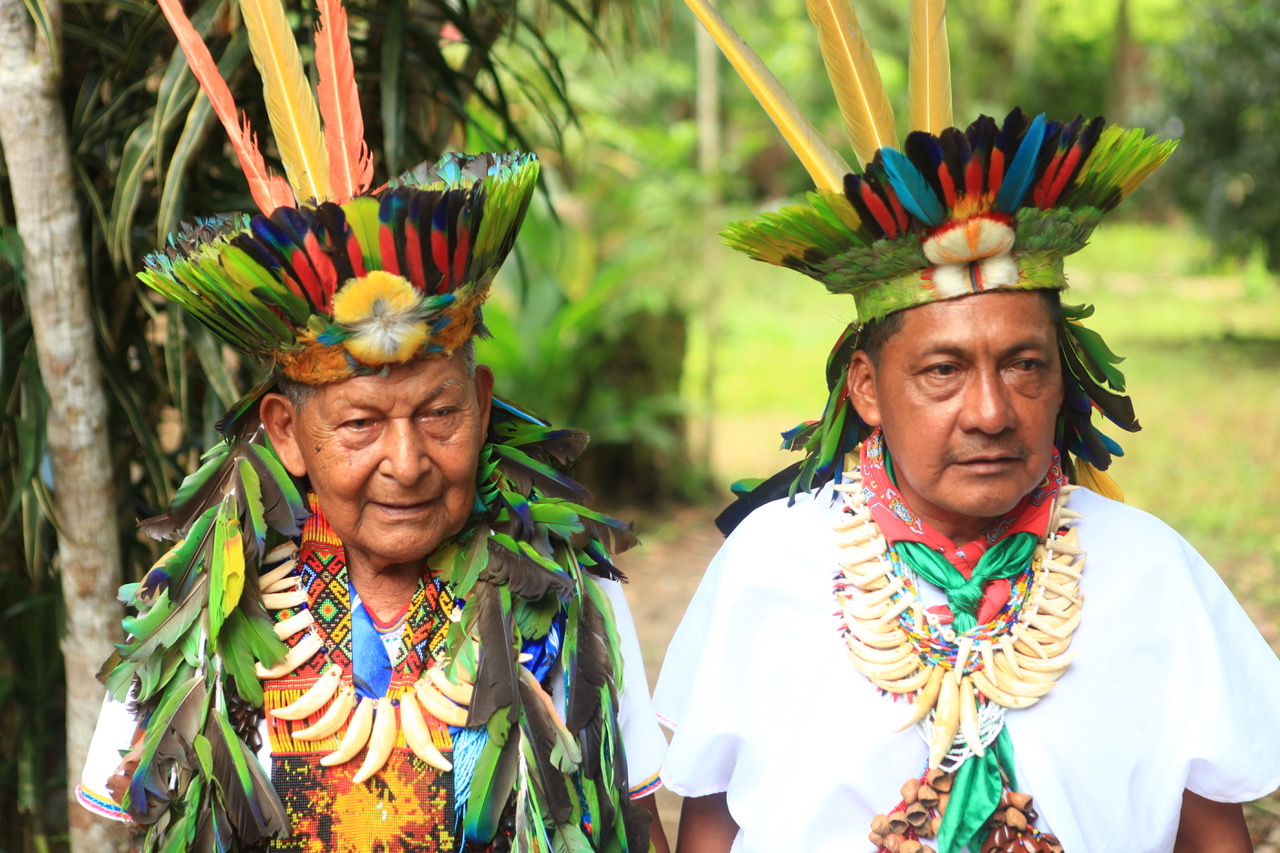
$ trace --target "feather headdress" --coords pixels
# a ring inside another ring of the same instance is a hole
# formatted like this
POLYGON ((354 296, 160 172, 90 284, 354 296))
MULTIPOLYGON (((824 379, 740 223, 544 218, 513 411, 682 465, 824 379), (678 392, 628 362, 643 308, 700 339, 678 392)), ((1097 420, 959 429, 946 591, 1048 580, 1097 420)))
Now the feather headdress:
POLYGON ((265 103, 287 180, 269 172, 248 122, 240 117, 215 61, 176 0, 159 0, 189 63, 230 137, 261 215, 224 217, 175 236, 165 250, 149 256, 142 280, 181 306, 238 350, 276 362, 285 377, 314 386, 425 357, 449 354, 481 327, 480 310, 496 271, 511 248, 537 180, 538 166, 533 154, 449 156, 433 167, 424 165, 371 193, 373 165, 364 133, 344 10, 339 0, 320 0, 314 46, 319 95, 313 92, 280 0, 242 0, 242 11, 254 61, 262 77, 265 103))
MULTIPOLYGON (((832 293, 853 295, 861 324, 919 305, 994 289, 1066 289, 1063 258, 1083 247, 1099 221, 1170 155, 1177 143, 1106 124, 1102 118, 1062 122, 1013 110, 1002 122, 983 115, 964 129, 952 127, 949 62, 945 26, 945 0, 911 0, 910 127, 902 145, 896 137, 891 107, 849 0, 806 0, 829 77, 862 169, 833 178, 829 163, 811 152, 829 150, 799 113, 781 122, 775 104, 790 101, 780 85, 707 0, 685 0, 754 92, 771 91, 762 103, 816 184, 806 202, 730 225, 723 234, 730 246, 758 260, 795 269, 822 282, 832 293)), ((1088 309, 1069 307, 1059 337, 1068 390, 1059 423, 1059 445, 1069 472, 1111 488, 1104 471, 1121 448, 1091 423, 1094 408, 1126 431, 1138 429, 1114 356, 1097 335, 1079 325, 1088 309)), ((784 446, 807 452, 790 490, 814 488, 839 474, 836 464, 864 432, 843 390, 842 371, 858 342, 857 328, 851 328, 837 344, 828 368, 831 395, 822 419, 784 434, 784 446)))
MULTIPOLYGON (((123 587, 120 597, 138 612, 124 621, 128 639, 101 671, 113 698, 134 700, 146 732, 122 807, 147 831, 144 850, 256 850, 266 839, 290 834, 290 819, 252 749, 266 681, 315 661, 319 636, 279 614, 300 606, 291 572, 301 526, 310 514, 303 496, 264 437, 257 404, 278 376, 316 386, 455 351, 482 327, 481 308, 499 266, 510 252, 538 177, 538 160, 531 154, 449 156, 373 188, 373 164, 366 143, 341 0, 318 0, 314 53, 319 95, 313 93, 280 0, 240 0, 286 180, 271 172, 212 57, 176 0, 159 0, 191 67, 229 135, 260 213, 216 217, 188 226, 148 259, 140 277, 237 350, 272 362, 272 374, 223 419, 223 438, 179 488, 166 514, 143 522, 146 533, 177 541, 139 583, 123 587)), ((485 444, 477 461, 475 502, 463 531, 432 553, 431 570, 449 583, 463 615, 440 629, 452 673, 475 685, 470 709, 428 709, 476 758, 453 768, 456 825, 439 828, 487 849, 503 823, 519 827, 519 842, 542 849, 643 850, 643 826, 629 814, 620 728, 618 644, 610 604, 589 576, 618 579, 610 557, 635 542, 628 525, 582 506, 589 496, 562 470, 586 445, 586 434, 560 429, 495 398, 485 444), (549 692, 557 685, 567 690, 567 712, 559 719, 549 692), (543 653, 526 667, 529 649, 543 653)), ((380 720, 395 707, 389 694, 378 699, 380 720)))

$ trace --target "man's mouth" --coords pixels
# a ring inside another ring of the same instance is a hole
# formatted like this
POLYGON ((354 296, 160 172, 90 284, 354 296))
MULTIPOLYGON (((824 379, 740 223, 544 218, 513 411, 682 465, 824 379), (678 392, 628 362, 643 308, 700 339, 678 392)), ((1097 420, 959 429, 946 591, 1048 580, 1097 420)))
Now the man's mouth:
POLYGON ((370 504, 386 515, 394 517, 412 517, 424 511, 430 504, 431 500, 415 501, 393 501, 389 502, 371 501, 370 504))
POLYGON ((988 456, 977 456, 957 461, 955 464, 969 471, 976 473, 999 473, 1004 471, 1020 462, 1020 458, 1014 455, 990 455, 988 456))

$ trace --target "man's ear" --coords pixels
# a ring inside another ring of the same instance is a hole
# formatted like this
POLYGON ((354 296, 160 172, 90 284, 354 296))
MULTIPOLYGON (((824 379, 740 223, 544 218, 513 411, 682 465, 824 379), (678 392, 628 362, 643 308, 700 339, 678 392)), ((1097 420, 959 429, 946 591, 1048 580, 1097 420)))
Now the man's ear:
POLYGON ((846 390, 850 399, 863 422, 872 427, 881 426, 880 412, 875 379, 875 366, 865 351, 856 349, 851 358, 846 377, 846 390))
POLYGON ((481 416, 481 421, 484 431, 487 432, 491 410, 492 396, 494 377, 491 369, 486 365, 481 364, 476 366, 475 377, 475 388, 481 416))
POLYGON ((296 477, 304 477, 307 473, 304 459, 300 449, 300 442, 298 413, 293 403, 285 395, 278 393, 269 393, 262 398, 259 411, 260 418, 270 438, 276 453, 287 470, 296 477))

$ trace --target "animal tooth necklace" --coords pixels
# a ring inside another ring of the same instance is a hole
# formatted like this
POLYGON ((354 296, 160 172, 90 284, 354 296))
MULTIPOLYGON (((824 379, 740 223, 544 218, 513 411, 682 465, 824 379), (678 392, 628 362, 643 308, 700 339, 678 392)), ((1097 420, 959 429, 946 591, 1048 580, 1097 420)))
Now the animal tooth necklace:
POLYGON ((302 669, 315 674, 305 689, 266 691, 273 737, 329 750, 318 762, 327 767, 348 763, 363 750, 365 757, 351 779, 357 785, 380 772, 400 738, 420 760, 446 773, 453 766, 440 750, 451 745, 447 725, 465 726, 473 686, 448 679, 438 661, 448 621, 456 619, 458 610, 447 585, 424 578, 409 607, 402 654, 387 649, 384 661, 358 668, 352 659, 352 642, 359 638, 355 655, 382 655, 386 646, 363 607, 351 606, 359 600, 342 570, 341 577, 318 577, 306 588, 299 570, 297 545, 289 543, 274 550, 263 562, 271 567, 258 578, 266 609, 276 612, 275 632, 292 647, 283 660, 274 667, 257 666, 257 676, 267 682, 288 677, 302 669), (381 673, 379 684, 357 676, 356 669, 381 673), (320 613, 326 624, 319 625, 313 612, 320 613), (324 663, 313 662, 322 655, 324 663))
POLYGON ((962 849, 969 838, 956 838, 956 821, 944 821, 956 775, 967 760, 993 755, 1000 763, 1002 789, 988 816, 977 827, 971 817, 969 827, 984 835, 980 853, 1061 852, 1057 838, 1036 831, 1030 796, 1010 790, 1011 750, 1003 733, 1005 711, 1030 707, 1051 690, 1074 656, 1067 651, 1080 618, 1082 597, 1078 586, 1085 561, 1074 530, 1064 524, 1081 516, 1064 506, 1074 486, 1061 485, 1049 513, 1048 533, 1036 543, 1027 568, 1010 579, 1010 596, 993 618, 966 630, 957 630, 921 601, 917 573, 905 564, 897 547, 891 547, 872 515, 861 469, 852 465, 843 482, 833 487, 844 495, 845 508, 835 526, 840 566, 835 579, 835 594, 840 607, 842 633, 854 666, 883 692, 911 697, 911 706, 897 732, 915 724, 930 748, 926 770, 902 786, 902 802, 872 821, 870 839, 882 853, 920 853, 934 850, 920 841, 938 836, 945 853, 962 849))

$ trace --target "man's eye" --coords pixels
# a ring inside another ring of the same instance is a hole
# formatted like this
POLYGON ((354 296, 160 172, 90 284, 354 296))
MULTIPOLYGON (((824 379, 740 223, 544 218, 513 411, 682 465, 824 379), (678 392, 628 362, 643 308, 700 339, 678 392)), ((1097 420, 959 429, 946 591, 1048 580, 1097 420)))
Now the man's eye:
POLYGON ((930 366, 925 369, 925 373, 932 376, 943 377, 948 377, 955 374, 958 370, 955 365, 945 363, 930 366))
POLYGON ((373 423, 372 419, 364 418, 356 418, 344 422, 343 427, 350 429, 361 430, 369 428, 373 423))
POLYGON ((444 407, 430 410, 426 413, 428 418, 441 418, 451 416, 457 411, 456 407, 444 407))
POLYGON ((1039 370, 1044 366, 1044 363, 1038 359, 1027 358, 1016 361, 1013 366, 1016 370, 1027 372, 1039 370))

